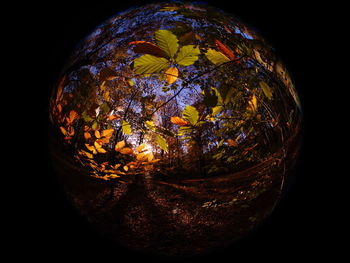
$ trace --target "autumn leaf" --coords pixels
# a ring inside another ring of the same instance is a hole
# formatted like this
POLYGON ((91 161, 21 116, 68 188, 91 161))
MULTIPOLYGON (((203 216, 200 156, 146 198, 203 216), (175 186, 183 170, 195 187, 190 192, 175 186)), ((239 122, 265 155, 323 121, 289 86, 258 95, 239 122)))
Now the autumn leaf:
POLYGON ((97 152, 94 146, 87 144, 85 144, 86 148, 94 154, 97 154, 97 152))
POLYGON ((94 142, 95 149, 96 147, 97 152, 102 153, 106 153, 106 150, 102 148, 102 144, 101 146, 100 143, 97 141, 94 142))
POLYGON ((115 79, 118 76, 116 72, 115 71, 111 69, 106 67, 107 68, 103 68, 99 73, 98 76, 100 81, 111 80, 115 79))
POLYGON ((124 133, 124 134, 129 135, 130 135, 132 130, 131 131, 131 126, 127 121, 123 120, 122 119, 121 126, 122 124, 122 129, 124 133))
POLYGON ((233 59, 234 61, 235 56, 230 48, 225 45, 221 42, 219 40, 215 39, 215 42, 220 51, 227 57, 232 61, 233 59))
POLYGON ((146 158, 148 162, 151 162, 153 160, 154 156, 152 152, 149 153, 148 152, 145 156, 145 160, 146 158))
POLYGON ((169 67, 170 63, 167 59, 154 56, 147 54, 135 59, 133 64, 133 68, 136 74, 146 74, 157 73, 169 67))
POLYGON ((124 166, 123 168, 126 172, 127 171, 129 170, 128 166, 124 166))
POLYGON ((217 107, 213 107, 212 110, 212 115, 214 116, 218 114, 222 111, 222 106, 215 106, 217 107))
POLYGON ((65 128, 61 126, 60 129, 63 135, 67 136, 67 132, 65 128))
POLYGON ((218 66, 222 64, 230 61, 230 59, 222 53, 217 51, 213 49, 208 49, 206 53, 205 54, 208 59, 209 60, 214 64, 218 66))
POLYGON ((100 138, 101 136, 99 131, 97 129, 95 132, 95 136, 96 138, 100 138))
POLYGON ((135 45, 135 47, 133 49, 134 52, 140 54, 149 54, 158 57, 165 57, 166 55, 164 51, 161 48, 154 44, 150 42, 144 41, 132 41, 134 42, 130 42, 129 45, 135 45))
POLYGON ((69 117, 66 118, 67 122, 68 125, 72 124, 75 119, 76 119, 78 115, 76 111, 72 110, 71 110, 69 114, 69 117))
POLYGON ((250 100, 249 99, 248 106, 249 104, 248 109, 252 111, 256 111, 257 109, 257 99, 255 95, 254 94, 250 100))
POLYGON ((178 76, 178 69, 175 67, 170 67, 170 68, 166 70, 165 74, 165 78, 167 83, 170 84, 174 83, 177 80, 178 76))
POLYGON ((145 155, 145 153, 141 153, 137 154, 136 158, 138 161, 142 161, 144 159, 145 155))
POLYGON ((118 151, 119 151, 123 148, 125 147, 125 141, 123 140, 124 141, 119 141, 115 146, 115 150, 118 151))
POLYGON ((188 105, 187 105, 184 110, 183 113, 183 118, 188 121, 191 125, 196 125, 198 121, 199 117, 199 114, 195 107, 188 105))
POLYGON ((137 153, 138 152, 142 152, 144 150, 145 146, 145 144, 142 144, 140 145, 136 148, 137 153))
POLYGON ((171 58, 173 58, 177 51, 179 46, 177 37, 170 31, 168 30, 159 30, 155 32, 155 40, 157 45, 171 58))
POLYGON ((91 134, 88 132, 84 132, 84 138, 86 139, 90 139, 91 138, 91 134))
POLYGON ((188 122, 181 118, 176 116, 172 116, 174 117, 171 117, 171 122, 180 126, 184 126, 188 125, 188 122))
POLYGON ((133 150, 130 148, 127 147, 123 148, 119 151, 120 153, 128 155, 133 154, 133 150))
POLYGON ((273 95, 272 90, 269 85, 265 82, 264 81, 260 81, 259 84, 259 85, 263 92, 266 97, 270 100, 272 99, 273 95))
POLYGON ((168 152, 168 144, 167 142, 161 135, 157 134, 156 136, 156 140, 160 148, 166 152, 168 152))
POLYGON ((149 129, 153 131, 155 130, 155 125, 153 121, 145 121, 145 126, 149 129))
POLYGON ((114 120, 119 119, 122 117, 120 115, 114 114, 107 117, 107 119, 111 121, 114 120))
POLYGON ((181 47, 178 54, 176 58, 176 63, 177 63, 182 66, 188 66, 193 64, 194 62, 198 60, 198 56, 200 53, 199 47, 197 46, 191 45, 188 45, 181 47))
POLYGON ((91 159, 93 158, 93 154, 90 153, 83 150, 82 149, 82 154, 88 158, 91 159))
POLYGON ((236 141, 232 139, 228 139, 227 142, 229 146, 233 146, 234 147, 238 145, 236 141))

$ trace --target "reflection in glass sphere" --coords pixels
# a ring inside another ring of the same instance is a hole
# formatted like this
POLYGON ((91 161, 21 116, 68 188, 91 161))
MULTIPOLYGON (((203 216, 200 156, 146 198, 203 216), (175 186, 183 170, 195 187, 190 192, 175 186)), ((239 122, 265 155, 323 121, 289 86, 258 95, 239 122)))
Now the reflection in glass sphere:
POLYGON ((151 4, 121 13, 102 24, 81 43, 68 62, 53 92, 50 104, 51 133, 50 142, 55 168, 73 204, 90 222, 115 241, 134 250, 166 255, 193 255, 226 245, 244 236, 271 213, 279 199, 286 177, 290 174, 296 160, 300 139, 301 111, 297 95, 288 73, 282 63, 265 41, 235 18, 205 5, 173 4, 151 4))

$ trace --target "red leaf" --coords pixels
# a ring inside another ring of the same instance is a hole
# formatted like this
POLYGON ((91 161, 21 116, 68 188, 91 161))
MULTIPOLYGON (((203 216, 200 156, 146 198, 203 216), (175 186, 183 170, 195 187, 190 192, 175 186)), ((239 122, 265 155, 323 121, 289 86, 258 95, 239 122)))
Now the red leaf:
POLYGON ((132 49, 135 53, 144 54, 148 54, 159 57, 166 57, 166 55, 162 49, 161 49, 156 45, 150 42, 142 41, 134 41, 127 44, 131 45, 135 45, 136 46, 132 49))
POLYGON ((215 42, 217 46, 223 54, 227 56, 231 61, 235 58, 235 56, 231 50, 230 48, 229 48, 221 42, 219 40, 215 39, 215 42))

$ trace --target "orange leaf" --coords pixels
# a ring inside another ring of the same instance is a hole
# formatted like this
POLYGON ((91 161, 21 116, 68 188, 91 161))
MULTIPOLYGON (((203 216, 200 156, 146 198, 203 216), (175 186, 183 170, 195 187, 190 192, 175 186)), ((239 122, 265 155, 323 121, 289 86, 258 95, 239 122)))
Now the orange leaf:
POLYGON ((145 146, 145 144, 140 144, 142 145, 139 145, 136 149, 137 152, 142 152, 145 146))
POLYGON ((228 139, 227 142, 229 146, 233 146, 233 147, 237 146, 237 142, 236 141, 232 139, 228 139))
POLYGON ((235 58, 235 56, 229 47, 228 47, 221 42, 219 40, 215 39, 215 42, 217 46, 223 54, 227 56, 231 61, 235 58))
POLYGON ((108 138, 110 138, 112 135, 114 131, 114 129, 107 129, 102 131, 102 136, 108 138))
POLYGON ((164 57, 166 56, 164 52, 161 48, 154 44, 150 42, 142 41, 132 41, 134 42, 130 42, 129 45, 135 45, 135 47, 133 49, 134 52, 140 54, 148 54, 159 57, 164 57))
POLYGON ((127 170, 129 169, 128 166, 124 166, 123 168, 125 171, 129 171, 127 170))
POLYGON ((125 143, 124 139, 123 141, 118 142, 115 146, 115 150, 118 151, 120 151, 123 147, 124 149, 125 143))
POLYGON ((129 154, 129 155, 133 153, 133 150, 131 148, 125 147, 127 148, 122 148, 119 152, 123 154, 129 154))
POLYGON ((69 114, 69 118, 66 119, 68 124, 68 125, 72 123, 78 115, 74 110, 71 110, 69 114))
POLYGON ((174 117, 171 117, 171 122, 180 126, 184 126, 188 125, 188 122, 181 118, 176 116, 172 116, 174 117))
POLYGON ((178 76, 178 69, 175 67, 170 67, 170 68, 166 70, 165 74, 165 78, 167 83, 170 84, 174 83, 177 80, 178 76))
POLYGON ((112 115, 108 116, 108 118, 106 119, 111 120, 120 119, 121 117, 122 116, 115 114, 117 115, 112 115))
POLYGON ((97 154, 95 147, 91 145, 87 144, 85 144, 86 148, 90 151, 94 153, 92 154, 97 154))
POLYGON ((88 132, 84 132, 84 138, 86 139, 90 139, 91 137, 90 133, 88 132))
POLYGON ((66 136, 67 134, 67 132, 65 128, 61 126, 60 129, 62 133, 62 134, 66 136))
POLYGON ((97 129, 95 132, 95 136, 96 138, 100 138, 101 136, 99 131, 97 129))
POLYGON ((102 147, 99 142, 100 141, 96 141, 95 140, 94 145, 96 149, 99 153, 106 153, 106 150, 102 148, 102 147))
POLYGON ((139 153, 138 155, 137 153, 136 159, 140 161, 141 161, 145 158, 145 154, 143 153, 139 153))
POLYGON ((106 67, 107 68, 103 68, 99 73, 98 76, 101 82, 102 81, 108 80, 112 80, 118 77, 117 73, 113 70, 111 69, 106 67))

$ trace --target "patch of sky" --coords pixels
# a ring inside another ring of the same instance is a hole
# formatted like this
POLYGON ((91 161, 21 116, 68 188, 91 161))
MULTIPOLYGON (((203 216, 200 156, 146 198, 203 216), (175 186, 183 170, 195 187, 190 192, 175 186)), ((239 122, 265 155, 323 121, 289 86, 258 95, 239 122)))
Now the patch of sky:
POLYGON ((253 40, 253 37, 248 34, 244 33, 239 29, 236 27, 234 28, 235 32, 235 33, 240 34, 247 39, 253 40))

